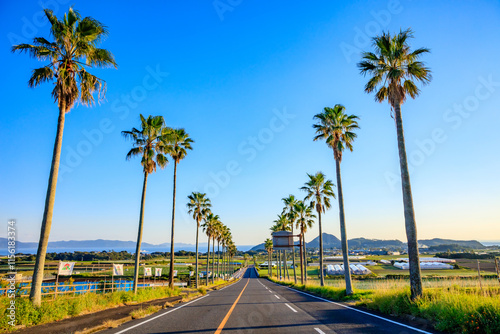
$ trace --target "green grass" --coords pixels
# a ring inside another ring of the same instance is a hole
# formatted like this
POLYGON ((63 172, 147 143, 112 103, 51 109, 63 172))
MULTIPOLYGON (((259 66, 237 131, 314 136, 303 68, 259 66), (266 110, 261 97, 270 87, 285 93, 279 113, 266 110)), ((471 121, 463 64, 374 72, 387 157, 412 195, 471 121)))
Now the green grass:
POLYGON ((296 285, 291 282, 282 282, 272 279, 276 283, 284 284, 301 290, 313 293, 324 298, 340 301, 347 301, 387 314, 399 316, 408 315, 423 318, 431 322, 437 330, 453 333, 500 333, 500 288, 497 280, 495 286, 492 281, 486 287, 483 280, 483 289, 473 286, 468 286, 470 278, 460 285, 460 280, 443 280, 431 280, 422 297, 413 302, 410 299, 410 292, 407 281, 401 280, 371 280, 371 289, 355 289, 354 294, 346 296, 344 287, 340 284, 336 286, 320 286, 316 282, 310 282, 306 285, 296 285), (400 284, 404 282, 405 286, 400 284))
MULTIPOLYGON (((179 295, 181 291, 177 288, 171 289, 164 287, 157 288, 151 288, 139 289, 136 296, 132 291, 120 291, 112 293, 101 294, 89 293, 76 296, 61 296, 54 300, 50 299, 44 299, 40 308, 34 307, 28 298, 16 298, 16 325, 32 326, 52 322, 79 315, 94 312, 116 306, 131 302, 142 302, 151 300, 179 295)), ((0 332, 7 332, 15 329, 8 322, 7 313, 10 299, 2 296, 0 299, 0 332)))

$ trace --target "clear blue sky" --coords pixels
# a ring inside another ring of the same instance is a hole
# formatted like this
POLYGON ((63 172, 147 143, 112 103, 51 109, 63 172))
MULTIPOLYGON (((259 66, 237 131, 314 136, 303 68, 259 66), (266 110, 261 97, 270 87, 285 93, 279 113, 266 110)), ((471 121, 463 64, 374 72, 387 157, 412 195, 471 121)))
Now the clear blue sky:
MULTIPOLYGON (((346 151, 342 165, 348 237, 405 239, 395 127, 387 103, 379 104, 362 91, 366 81, 356 68, 360 50, 370 50, 367 36, 411 27, 415 32, 414 47, 428 46, 433 52, 424 58, 435 78, 416 101, 410 100, 403 107, 403 114, 419 238, 500 239, 499 146, 500 69, 498 65, 500 26, 500 4, 495 1, 454 2, 448 1, 342 1, 293 2, 233 1, 202 1, 161 1, 142 3, 110 1, 43 0, 39 2, 1 1, 0 28, 3 71, 0 143, 2 147, 0 186, 0 221, 17 218, 20 241, 38 241, 57 119, 57 108, 50 95, 51 83, 34 89, 26 87, 31 69, 43 65, 25 55, 9 53, 12 43, 28 42, 32 36, 48 36, 49 24, 39 18, 42 2, 59 16, 72 4, 84 16, 91 16, 109 26, 110 36, 101 46, 114 53, 119 69, 92 70, 108 83, 107 101, 92 108, 77 106, 66 117, 61 168, 50 240, 116 239, 136 240, 142 180, 140 160, 124 161, 131 144, 122 138, 120 132, 139 125, 138 113, 164 116, 168 126, 184 127, 195 141, 194 149, 178 167, 176 241, 194 244, 195 224, 185 213, 186 196, 195 190, 209 192, 214 210, 231 229, 237 244, 258 244, 268 237, 269 228, 282 207, 281 198, 291 193, 303 197, 298 189, 306 180, 306 173, 322 171, 335 182, 334 156, 324 143, 313 142, 312 117, 324 107, 343 103, 349 113, 359 115, 361 129, 352 154, 346 151)), ((143 241, 155 243, 169 242, 171 213, 173 165, 149 177, 143 241)), ((324 218, 324 231, 340 236, 337 202, 324 218)), ((310 240, 317 235, 317 224, 306 238, 310 240)))

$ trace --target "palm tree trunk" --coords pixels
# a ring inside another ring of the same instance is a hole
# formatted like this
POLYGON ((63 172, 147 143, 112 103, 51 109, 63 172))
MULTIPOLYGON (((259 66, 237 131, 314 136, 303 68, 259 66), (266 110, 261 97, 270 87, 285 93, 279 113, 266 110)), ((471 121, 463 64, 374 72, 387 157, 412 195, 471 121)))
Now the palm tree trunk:
POLYGON ((209 283, 209 272, 210 248, 210 241, 211 237, 209 235, 208 237, 208 244, 207 257, 206 274, 206 284, 208 287, 209 283))
POLYGON ((218 245, 217 262, 217 277, 219 280, 220 276, 219 266, 220 260, 220 243, 218 240, 218 245))
POLYGON ((138 232, 138 236, 136 246, 134 273, 133 290, 135 295, 137 292, 137 286, 139 270, 140 253, 141 247, 143 227, 144 217, 144 213, 146 193, 147 181, 148 173, 144 171, 144 179, 143 184, 141 204, 140 211, 140 216, 138 232))
POLYGON ((302 238, 302 234, 300 234, 300 248, 299 246, 300 252, 300 258, 301 276, 301 284, 304 284, 304 278, 303 261, 303 249, 302 245, 303 243, 302 238))
POLYGON ((413 204, 411 187, 405 145, 404 134, 400 104, 398 103, 394 106, 395 112, 395 118, 397 130, 397 135, 401 174, 404 208, 405 224, 407 237, 408 247, 411 294, 412 301, 423 294, 417 238, 417 230, 413 204))
POLYGON ((195 259, 196 257, 195 264, 195 276, 196 274, 195 284, 196 290, 198 287, 199 278, 198 269, 198 255, 199 237, 199 222, 197 222, 196 239, 196 252, 195 259))
POLYGON ((215 242, 215 237, 213 237, 212 242, 212 271, 211 269, 212 275, 212 284, 214 283, 215 269, 215 254, 214 250, 215 242))
POLYGON ((324 287, 324 282, 323 263, 323 242, 322 229, 321 210, 318 210, 319 232, 319 249, 320 253, 319 256, 320 264, 319 262, 320 278, 320 285, 324 287))
POLYGON ((336 163, 337 184, 338 194, 339 210, 340 220, 341 240, 341 244, 343 256, 344 272, 345 281, 346 287, 346 294, 349 295, 353 293, 352 283, 351 278, 350 267, 348 253, 348 245, 344 211, 343 194, 341 178, 341 174, 340 161, 337 159, 335 159, 336 163))
POLYGON ((304 274, 305 284, 307 284, 307 251, 305 238, 305 234, 303 234, 303 239, 304 257, 304 274))
POLYGON ((170 264, 169 285, 170 288, 173 288, 174 276, 174 238, 175 216, 175 212, 176 190, 176 175, 177 163, 178 162, 174 161, 174 170, 173 191, 173 199, 172 216, 171 237, 171 245, 170 264))
MULTIPOLYGON (((293 267, 294 283, 297 284, 296 268, 295 259, 295 244, 293 241, 292 251, 292 263, 293 267)), ((291 225, 292 239, 293 240, 293 222, 291 225)))
POLYGON ((45 259, 52 222, 53 212, 60 160, 64 126, 65 121, 66 105, 62 96, 59 108, 59 112, 57 130, 54 146, 51 167, 49 177, 44 210, 37 253, 32 282, 30 294, 30 298, 34 305, 38 307, 41 306, 41 289, 43 280, 45 259))

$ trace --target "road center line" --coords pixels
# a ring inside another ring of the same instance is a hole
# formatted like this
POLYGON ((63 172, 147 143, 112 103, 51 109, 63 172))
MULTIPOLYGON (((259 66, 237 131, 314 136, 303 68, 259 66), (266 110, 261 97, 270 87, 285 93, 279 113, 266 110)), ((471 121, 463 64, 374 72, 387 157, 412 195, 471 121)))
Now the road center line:
POLYGON ((317 332, 321 334, 325 334, 323 331, 318 328, 314 328, 317 332))
POLYGON ((242 295, 248 284, 250 280, 251 279, 247 279, 247 283, 246 284, 228 312, 222 321, 214 334, 217 334, 221 333, 221 332, 229 318, 231 314, 242 295))
POLYGON ((289 304, 286 303, 284 304, 294 312, 297 313, 297 310, 296 310, 289 305, 289 304))
POLYGON ((276 295, 273 295, 278 299, 280 299, 280 297, 276 295))
POLYGON ((196 299, 180 306, 159 315, 146 320, 140 323, 133 326, 127 328, 123 330, 116 333, 114 334, 120 334, 128 331, 132 329, 142 325, 148 322, 156 319, 172 312, 173 312, 190 304, 200 300, 209 296, 209 294, 208 294, 204 296, 196 299))

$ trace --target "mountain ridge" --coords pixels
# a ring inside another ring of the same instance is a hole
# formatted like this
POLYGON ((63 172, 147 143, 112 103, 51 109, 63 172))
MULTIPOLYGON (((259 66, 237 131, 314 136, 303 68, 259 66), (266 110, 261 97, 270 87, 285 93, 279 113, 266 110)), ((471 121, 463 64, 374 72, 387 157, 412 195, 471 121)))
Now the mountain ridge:
MULTIPOLYGON (((397 239, 390 239, 386 240, 382 239, 353 238, 348 240, 348 245, 350 249, 365 248, 405 248, 407 244, 397 239)), ((423 239, 418 241, 419 245, 424 245, 428 247, 440 245, 458 245, 475 249, 480 249, 487 248, 483 244, 476 240, 459 240, 436 238, 431 239, 423 239)), ((324 249, 335 248, 340 248, 341 244, 340 240, 332 234, 323 233, 323 245, 324 249)), ((309 242, 305 241, 308 248, 319 248, 319 236, 309 242)), ((249 251, 264 250, 264 243, 256 245, 249 251)))

